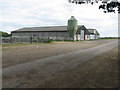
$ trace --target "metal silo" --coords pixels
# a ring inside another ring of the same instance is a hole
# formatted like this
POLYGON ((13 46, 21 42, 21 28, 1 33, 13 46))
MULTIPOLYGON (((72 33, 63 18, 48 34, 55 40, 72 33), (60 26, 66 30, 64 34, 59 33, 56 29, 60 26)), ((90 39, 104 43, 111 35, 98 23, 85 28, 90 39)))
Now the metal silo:
POLYGON ((68 24, 67 29, 69 33, 71 39, 72 38, 74 41, 74 36, 77 31, 78 27, 77 25, 77 21, 74 16, 70 16, 72 17, 68 20, 68 24))

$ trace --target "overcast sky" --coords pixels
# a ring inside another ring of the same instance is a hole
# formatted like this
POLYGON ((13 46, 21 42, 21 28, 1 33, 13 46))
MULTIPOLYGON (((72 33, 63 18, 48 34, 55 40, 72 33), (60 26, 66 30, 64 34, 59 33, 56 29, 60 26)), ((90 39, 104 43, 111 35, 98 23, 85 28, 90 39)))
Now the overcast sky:
POLYGON ((0 30, 5 31, 9 33, 14 30, 25 27, 34 27, 49 26, 53 26, 57 25, 58 26, 63 25, 67 25, 67 20, 72 16, 76 16, 74 17, 78 20, 78 24, 81 25, 85 25, 86 28, 93 28, 97 29, 101 36, 118 36, 118 14, 110 13, 103 13, 103 10, 99 10, 99 5, 97 4, 93 5, 87 4, 78 5, 74 4, 70 4, 67 0, 0 0, 0 30))

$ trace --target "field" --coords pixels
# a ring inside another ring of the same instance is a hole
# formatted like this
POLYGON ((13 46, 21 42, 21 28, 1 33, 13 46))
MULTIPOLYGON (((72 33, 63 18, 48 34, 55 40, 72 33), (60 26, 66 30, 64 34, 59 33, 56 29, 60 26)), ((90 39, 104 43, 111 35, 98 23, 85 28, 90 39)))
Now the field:
MULTIPOLYGON (((40 71, 40 69, 32 69, 26 72, 21 72, 21 74, 13 74, 6 76, 8 75, 3 75, 3 87, 25 88, 57 88, 55 87, 64 88, 97 88, 109 88, 118 87, 118 47, 114 47, 106 52, 92 58, 88 61, 81 64, 75 64, 76 66, 70 69, 66 69, 67 67, 63 70, 59 70, 55 72, 51 70, 57 67, 57 64, 53 62, 46 64, 47 65, 54 64, 52 68, 47 68, 47 70, 46 72, 44 71, 40 71), (46 76, 47 73, 50 76, 46 76), (47 77, 45 80, 45 76, 47 77)), ((8 46, 10 45, 3 46, 3 70, 4 72, 4 68, 8 68, 10 67, 29 63, 46 58, 59 55, 64 54, 66 55, 67 53, 76 51, 81 50, 83 50, 98 46, 104 44, 114 41, 115 40, 98 40, 96 41, 91 41, 71 42, 56 42, 49 44, 40 44, 24 45, 20 45, 8 46)), ((68 68, 71 67, 72 64, 70 62, 70 66, 69 64, 68 68)), ((44 68, 42 69, 45 70, 44 67, 39 67, 38 65, 38 68, 44 68)), ((80 57, 74 57, 77 59, 80 57)), ((23 68, 25 67, 20 67, 23 68)), ((33 66, 34 67, 34 63, 33 66)))
POLYGON ((52 56, 60 54, 62 54, 74 51, 88 48, 93 47, 97 45, 98 45, 112 41, 110 40, 100 40, 98 41, 89 41, 73 42, 58 42, 47 44, 48 43, 36 44, 23 44, 25 45, 20 44, 16 44, 4 45, 2 48, 2 52, 3 56, 2 54, 3 62, 3 67, 11 66, 12 65, 16 64, 23 63, 31 61, 38 59, 39 59, 52 56))

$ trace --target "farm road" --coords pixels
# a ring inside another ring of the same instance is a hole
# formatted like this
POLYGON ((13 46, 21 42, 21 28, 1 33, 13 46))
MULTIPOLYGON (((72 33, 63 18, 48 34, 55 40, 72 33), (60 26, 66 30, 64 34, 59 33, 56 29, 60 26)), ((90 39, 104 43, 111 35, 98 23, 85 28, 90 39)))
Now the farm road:
POLYGON ((50 57, 37 60, 36 60, 22 64, 19 64, 11 66, 4 68, 3 69, 3 76, 8 77, 14 75, 22 75, 24 73, 28 72, 32 70, 33 71, 39 71, 39 73, 44 77, 39 81, 44 81, 45 79, 49 79, 51 75, 57 72, 65 71, 76 67, 82 63, 87 61, 93 58, 94 57, 104 53, 108 51, 117 46, 118 46, 118 40, 113 40, 115 41, 111 41, 111 42, 100 45, 90 48, 82 50, 80 50, 64 54, 62 54, 50 57))

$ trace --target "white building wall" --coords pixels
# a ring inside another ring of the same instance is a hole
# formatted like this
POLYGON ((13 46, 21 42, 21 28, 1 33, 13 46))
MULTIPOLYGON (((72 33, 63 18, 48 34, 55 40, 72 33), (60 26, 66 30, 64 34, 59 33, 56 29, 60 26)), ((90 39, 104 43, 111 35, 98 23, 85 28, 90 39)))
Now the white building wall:
POLYGON ((85 40, 90 40, 90 35, 85 35, 85 40))
POLYGON ((78 40, 80 40, 80 35, 78 35, 78 40))
POLYGON ((99 39, 100 37, 100 35, 96 35, 96 39, 99 39))
POLYGON ((90 39, 96 39, 95 36, 96 35, 90 35, 90 39))

